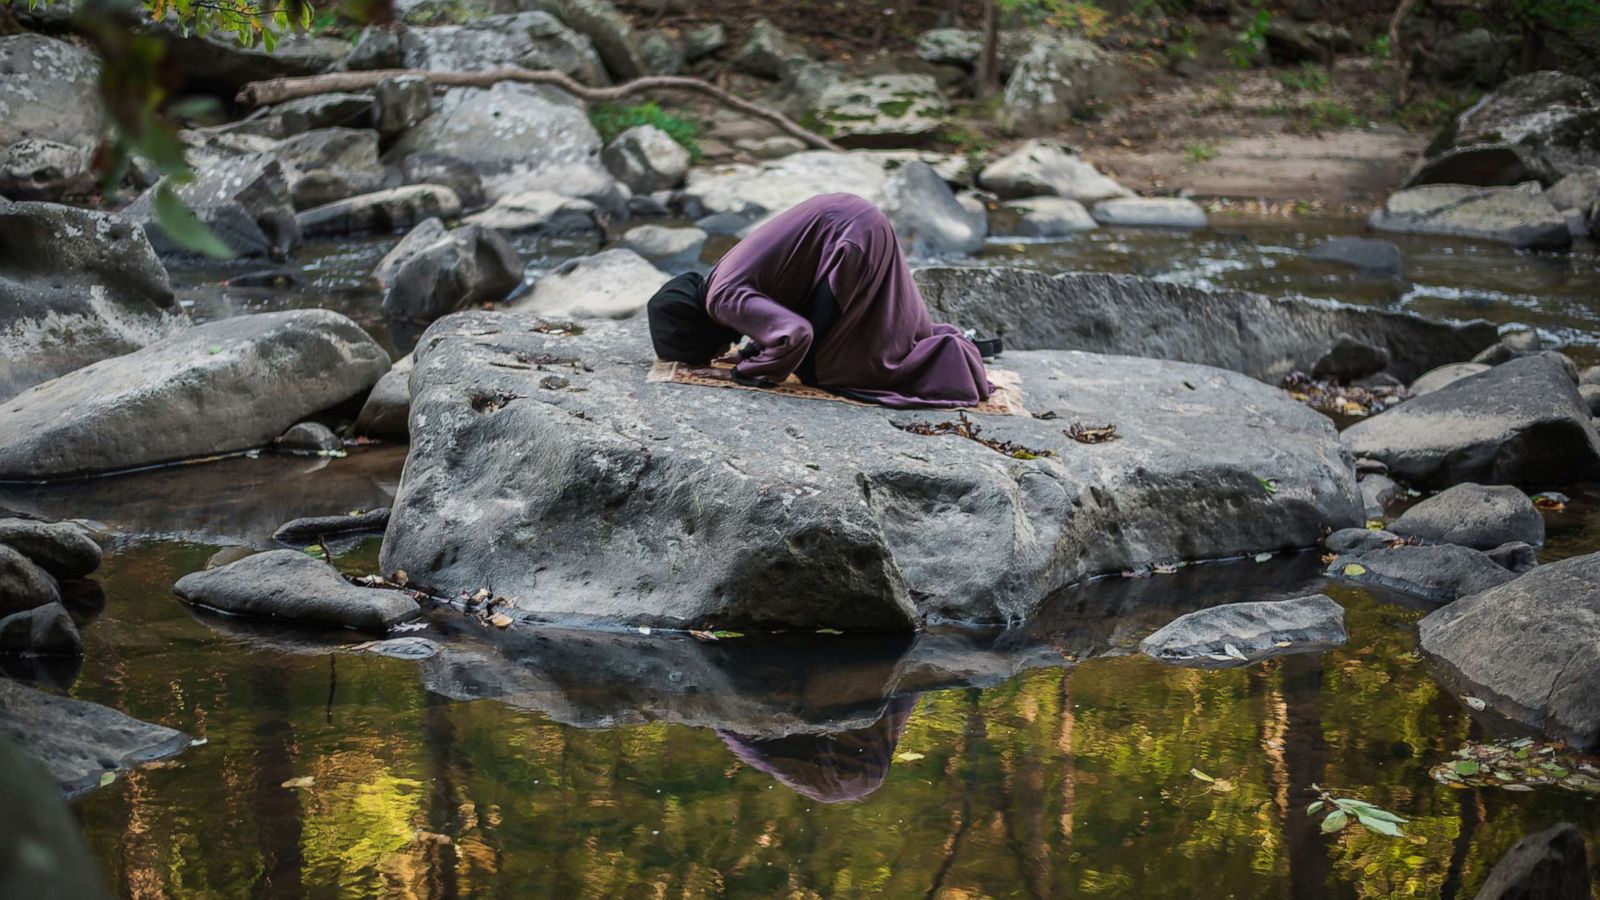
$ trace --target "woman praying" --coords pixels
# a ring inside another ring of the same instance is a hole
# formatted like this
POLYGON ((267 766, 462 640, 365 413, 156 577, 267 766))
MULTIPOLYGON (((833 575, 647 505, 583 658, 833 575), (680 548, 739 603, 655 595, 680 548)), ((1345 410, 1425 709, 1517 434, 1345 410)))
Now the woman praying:
POLYGON ((648 304, 653 345, 661 360, 705 365, 741 336, 749 338, 733 371, 736 382, 771 387, 794 375, 807 384, 848 397, 894 407, 970 408, 988 398, 991 390, 977 345, 953 326, 934 323, 913 280, 894 230, 882 212, 861 197, 841 193, 816 196, 769 220, 730 250, 703 280, 692 274, 672 279, 648 304))

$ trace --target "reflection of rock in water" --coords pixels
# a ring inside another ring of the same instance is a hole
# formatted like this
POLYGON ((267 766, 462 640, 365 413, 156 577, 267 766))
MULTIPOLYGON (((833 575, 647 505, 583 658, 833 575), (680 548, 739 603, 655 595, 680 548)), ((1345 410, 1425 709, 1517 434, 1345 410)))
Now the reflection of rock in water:
POLYGON ((877 790, 887 776, 895 748, 919 696, 912 695, 893 698, 882 717, 868 727, 835 732, 768 738, 742 735, 723 730, 716 732, 736 756, 756 770, 763 772, 800 794, 823 803, 836 803, 861 799, 877 790))
POLYGON ((0 484, 0 507, 49 519, 84 518, 104 523, 115 535, 112 543, 150 538, 218 545, 240 544, 272 548, 271 533, 286 521, 305 516, 345 514, 353 510, 389 507, 405 457, 404 445, 356 450, 344 459, 261 456, 164 467, 120 475, 39 485, 11 483, 0 484))

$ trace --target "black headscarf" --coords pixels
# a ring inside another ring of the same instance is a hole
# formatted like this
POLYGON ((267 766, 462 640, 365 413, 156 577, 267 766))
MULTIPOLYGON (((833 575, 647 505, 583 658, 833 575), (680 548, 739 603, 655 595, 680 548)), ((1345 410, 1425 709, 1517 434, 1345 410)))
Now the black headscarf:
POLYGON ((647 314, 653 347, 658 358, 668 361, 702 364, 709 361, 739 339, 739 332, 713 321, 705 307, 705 279, 697 273, 689 272, 670 279, 647 303, 647 314))

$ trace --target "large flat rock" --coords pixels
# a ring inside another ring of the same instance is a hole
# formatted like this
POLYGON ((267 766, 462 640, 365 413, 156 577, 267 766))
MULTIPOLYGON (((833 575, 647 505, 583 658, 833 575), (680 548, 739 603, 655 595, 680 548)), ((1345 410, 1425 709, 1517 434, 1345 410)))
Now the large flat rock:
POLYGON ((1237 373, 1187 364, 1069 352, 1008 353, 1005 365, 1021 374, 1030 410, 1055 412, 1058 418, 978 417, 983 434, 1057 456, 1019 460, 962 437, 918 435, 895 427, 953 417, 730 390, 645 383, 651 354, 643 321, 595 322, 577 335, 531 317, 470 311, 435 322, 417 349, 412 380, 411 449, 380 559, 385 571, 405 570, 414 584, 446 596, 485 587, 515 600, 523 614, 555 623, 906 630, 930 617, 996 623, 1025 618, 1055 589, 1086 577, 1158 561, 1223 557, 1313 545, 1322 530, 1362 521, 1353 469, 1328 421, 1269 387, 1237 373), (1115 423, 1120 440, 1082 445, 1063 435, 1066 425, 1115 423))
POLYGON ((1276 383, 1293 369, 1309 372, 1342 333, 1388 351, 1390 372, 1406 381, 1440 365, 1467 359, 1497 341, 1497 331, 1489 322, 1440 323, 1406 313, 1268 297, 1242 291, 1211 291, 1133 276, 1090 273, 1049 274, 1022 268, 926 267, 915 272, 917 283, 936 319, 1004 337, 1007 349, 1068 349, 1173 359, 1230 369, 1276 383))
POLYGON ((74 796, 99 786, 103 775, 178 754, 190 745, 190 738, 179 731, 135 719, 113 709, 90 702, 56 696, 6 679, 0 679, 0 731, 13 739, 20 748, 42 761, 65 795, 74 796))
POLYGON ((299 310, 234 317, 191 328, 123 356, 106 359, 36 386, 0 404, 0 480, 51 479, 118 470, 259 447, 308 416, 365 392, 390 365, 384 350, 348 318, 328 310, 299 310))

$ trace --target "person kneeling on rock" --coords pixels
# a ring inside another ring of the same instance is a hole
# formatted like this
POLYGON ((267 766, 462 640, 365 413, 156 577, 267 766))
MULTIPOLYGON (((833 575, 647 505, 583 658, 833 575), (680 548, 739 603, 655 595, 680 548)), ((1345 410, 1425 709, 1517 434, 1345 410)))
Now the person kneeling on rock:
POLYGON ((954 408, 975 406, 992 393, 978 345, 954 326, 934 323, 911 275, 892 227, 882 212, 861 197, 840 193, 816 196, 769 220, 730 250, 704 279, 694 272, 672 279, 650 300, 647 310, 654 349, 662 360, 702 365, 725 352, 741 335, 751 339, 739 352, 732 376, 741 384, 771 388, 795 374, 803 383, 854 399, 900 408, 954 408))

